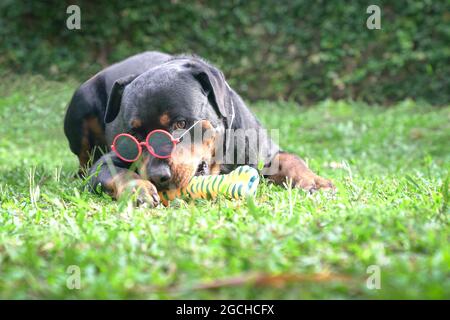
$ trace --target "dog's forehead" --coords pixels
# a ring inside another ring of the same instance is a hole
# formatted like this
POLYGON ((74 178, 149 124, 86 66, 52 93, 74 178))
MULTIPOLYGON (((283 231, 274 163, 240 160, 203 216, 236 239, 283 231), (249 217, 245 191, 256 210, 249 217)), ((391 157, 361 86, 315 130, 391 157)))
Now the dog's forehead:
POLYGON ((167 62, 149 69, 136 78, 134 82, 137 84, 141 82, 145 84, 151 82, 165 83, 174 81, 178 79, 181 79, 185 81, 193 80, 191 69, 188 67, 190 66, 187 61, 178 60, 180 61, 169 61, 167 62))
POLYGON ((181 119, 197 119, 202 113, 204 108, 207 104, 208 99, 202 90, 201 86, 194 78, 189 76, 184 73, 172 72, 168 72, 165 69, 164 72, 155 72, 155 74, 140 78, 128 88, 124 98, 126 107, 125 114, 125 118, 130 124, 136 119, 146 127, 157 127, 160 123, 159 119, 164 115, 164 123, 169 124, 172 120, 181 119))
POLYGON ((130 84, 128 92, 131 97, 139 100, 152 99, 163 103, 172 102, 177 102, 181 100, 190 100, 201 97, 202 89, 200 84, 185 67, 184 68, 178 64, 171 65, 164 65, 148 70, 137 78, 130 84))

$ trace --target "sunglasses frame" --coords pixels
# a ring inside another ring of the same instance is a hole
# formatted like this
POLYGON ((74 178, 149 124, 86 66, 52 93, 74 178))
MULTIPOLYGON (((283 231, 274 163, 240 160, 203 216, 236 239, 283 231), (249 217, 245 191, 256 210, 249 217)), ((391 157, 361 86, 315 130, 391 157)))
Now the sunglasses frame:
POLYGON ((180 137, 176 138, 173 137, 172 134, 165 130, 159 129, 154 130, 149 133, 146 138, 145 141, 139 142, 135 137, 130 134, 126 133, 121 133, 116 135, 111 146, 111 150, 123 161, 132 163, 138 160, 142 154, 142 146, 145 146, 150 153, 152 155, 157 158, 161 159, 165 159, 170 158, 178 143, 180 143, 182 137, 194 127, 198 123, 203 119, 198 120, 182 134, 180 137), (166 135, 170 140, 172 142, 173 146, 172 150, 170 154, 166 156, 161 156, 156 154, 151 146, 148 142, 149 138, 155 133, 162 133, 166 135), (116 142, 118 138, 123 136, 130 138, 138 147, 138 154, 135 159, 131 160, 125 158, 120 155, 115 146, 116 142))
POLYGON ((145 141, 140 142, 132 135, 127 133, 123 133, 116 135, 111 146, 111 150, 115 152, 115 153, 122 161, 129 162, 134 162, 138 160, 142 154, 142 146, 145 146, 152 156, 157 158, 164 159, 170 158, 172 153, 175 149, 176 145, 180 142, 180 138, 175 138, 168 132, 161 129, 157 129, 150 132, 146 137, 145 141), (149 143, 149 138, 156 133, 160 133, 164 134, 169 138, 173 145, 171 153, 167 156, 163 156, 156 154, 153 148, 149 143), (132 160, 122 157, 115 146, 117 141, 120 137, 125 137, 129 138, 137 145, 138 149, 138 155, 132 160))

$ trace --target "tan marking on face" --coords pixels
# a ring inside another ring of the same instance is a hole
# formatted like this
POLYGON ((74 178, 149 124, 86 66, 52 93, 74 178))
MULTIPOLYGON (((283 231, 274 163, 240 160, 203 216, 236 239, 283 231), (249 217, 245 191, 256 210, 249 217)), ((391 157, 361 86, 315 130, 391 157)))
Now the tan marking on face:
POLYGON ((132 128, 136 129, 141 127, 142 125, 142 121, 139 119, 133 119, 131 122, 131 124, 132 128))
POLYGON ((213 129, 213 127, 209 121, 205 120, 204 119, 201 123, 203 129, 213 129))
POLYGON ((215 163, 210 166, 210 175, 216 175, 220 174, 220 166, 221 168, 220 164, 217 164, 215 163))
POLYGON ((163 113, 159 118, 159 121, 162 126, 168 126, 168 125, 170 122, 170 118, 167 112, 163 113))
MULTIPOLYGON (((211 135, 205 136, 201 144, 181 145, 183 144, 177 145, 177 146, 171 158, 169 158, 169 164, 172 175, 172 183, 176 185, 179 188, 186 186, 190 180, 195 174, 200 163, 204 161, 208 164, 211 174, 218 174, 220 171, 220 166, 213 163, 212 160, 215 150, 215 136, 213 132, 211 135)), ((202 124, 203 128, 208 129, 213 128, 209 121, 204 120, 202 124)))

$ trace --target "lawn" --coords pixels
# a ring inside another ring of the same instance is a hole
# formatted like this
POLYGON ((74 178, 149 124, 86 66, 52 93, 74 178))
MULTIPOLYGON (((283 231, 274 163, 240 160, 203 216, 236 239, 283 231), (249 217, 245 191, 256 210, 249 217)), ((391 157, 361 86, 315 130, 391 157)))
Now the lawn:
POLYGON ((450 107, 432 107, 425 104, 405 101, 389 108, 352 102, 324 102, 309 108, 290 103, 254 102, 251 107, 266 127, 280 129, 280 144, 284 149, 302 155, 316 172, 333 180, 337 187, 337 193, 321 192, 308 194, 300 190, 288 190, 262 182, 255 200, 176 201, 171 207, 150 209, 134 208, 128 201, 116 202, 105 196, 93 195, 86 191, 84 182, 73 178, 78 161, 70 151, 62 130, 62 120, 66 106, 77 84, 73 82, 52 82, 36 76, 21 76, 2 81, 0 87, 0 298, 69 298, 130 298, 161 299, 230 298, 234 299, 393 298, 450 298, 449 192, 450 136, 450 107), (379 289, 368 287, 367 280, 372 283, 379 270, 379 289), (79 274, 80 288, 73 288, 75 277, 79 274))

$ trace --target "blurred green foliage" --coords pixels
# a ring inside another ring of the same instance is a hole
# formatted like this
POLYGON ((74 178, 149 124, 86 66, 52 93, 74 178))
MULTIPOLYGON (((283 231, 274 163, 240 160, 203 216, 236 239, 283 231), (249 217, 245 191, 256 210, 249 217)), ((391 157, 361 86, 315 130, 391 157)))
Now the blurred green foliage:
POLYGON ((0 5, 0 63, 3 69, 46 74, 55 78, 75 77, 82 81, 108 64, 144 50, 158 50, 171 53, 192 52, 206 58, 221 68, 231 84, 245 97, 251 99, 286 99, 308 104, 325 98, 362 100, 372 103, 391 103, 408 97, 436 104, 449 103, 450 14, 448 2, 427 0, 381 1, 308 1, 302 0, 280 1, 143 1, 27 1, 3 0, 0 5), (77 3, 81 9, 81 30, 66 29, 66 7, 77 3), (371 3, 381 6, 381 30, 367 30, 367 8, 371 3))

